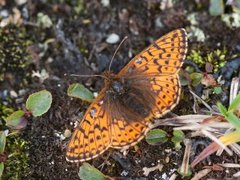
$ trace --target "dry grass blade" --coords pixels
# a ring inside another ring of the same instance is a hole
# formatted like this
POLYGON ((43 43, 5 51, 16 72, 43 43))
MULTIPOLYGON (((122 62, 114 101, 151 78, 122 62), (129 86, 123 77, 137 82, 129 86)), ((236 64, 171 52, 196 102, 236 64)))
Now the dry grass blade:
POLYGON ((223 166, 221 167, 230 168, 240 168, 240 164, 230 163, 224 163, 219 165, 223 166))
POLYGON ((239 156, 240 156, 240 145, 239 145, 235 143, 230 145, 229 145, 234 152, 235 153, 239 156))
POLYGON ((236 178, 240 177, 240 171, 236 172, 238 173, 233 174, 233 177, 238 177, 236 178))
POLYGON ((204 119, 212 117, 209 115, 185 115, 183 116, 177 116, 177 117, 161 119, 155 120, 151 126, 151 129, 160 126, 181 126, 181 127, 185 125, 191 124, 192 125, 196 125, 202 122, 203 122, 204 119))
POLYGON ((190 92, 193 96, 195 98, 202 102, 203 105, 208 109, 210 109, 208 110, 212 113, 216 113, 215 112, 203 99, 198 96, 192 91, 190 89, 190 92))
POLYGON ((234 98, 235 100, 236 95, 238 94, 238 90, 240 81, 240 78, 238 77, 234 77, 231 82, 230 94, 229 103, 230 105, 232 102, 234 98))
POLYGON ((191 180, 199 180, 204 177, 212 171, 211 169, 204 169, 200 171, 196 174, 194 176, 191 180))
POLYGON ((188 176, 190 172, 190 170, 189 161, 192 147, 192 143, 190 139, 185 139, 184 142, 185 148, 184 155, 182 163, 180 170, 180 173, 184 176, 188 176))

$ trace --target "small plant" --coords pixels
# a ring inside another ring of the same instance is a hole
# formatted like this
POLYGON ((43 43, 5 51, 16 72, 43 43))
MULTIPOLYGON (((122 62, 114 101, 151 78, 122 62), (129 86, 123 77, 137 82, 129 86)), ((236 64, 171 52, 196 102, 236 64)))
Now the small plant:
POLYGON ((240 118, 235 115, 235 111, 239 108, 240 104, 240 95, 239 93, 229 106, 228 109, 225 107, 219 102, 217 105, 220 112, 224 118, 225 119, 233 126, 233 130, 232 131, 222 135, 217 139, 218 140, 213 142, 202 151, 195 159, 191 164, 191 166, 192 168, 198 164, 201 161, 210 155, 217 151, 224 146, 226 147, 228 145, 239 142, 240 140, 240 118))
POLYGON ((196 86, 200 84, 203 78, 203 74, 201 73, 197 73, 195 72, 190 74, 191 85, 195 87, 196 86))
POLYGON ((146 140, 148 144, 153 145, 160 143, 163 143, 167 141, 168 140, 167 135, 168 134, 164 131, 160 129, 153 129, 149 131, 146 136, 146 140))
POLYGON ((221 104, 220 102, 218 103, 217 104, 218 108, 220 112, 225 118, 227 120, 233 125, 236 130, 240 132, 240 120, 234 113, 240 105, 240 94, 238 94, 234 100, 233 100, 228 109, 221 104))
POLYGON ((205 55, 203 55, 200 51, 192 50, 187 58, 188 59, 189 59, 196 63, 199 67, 203 67, 208 63, 210 63, 213 67, 213 72, 216 73, 219 69, 225 65, 227 61, 226 60, 226 56, 228 53, 226 48, 222 48, 224 49, 217 49, 205 55))
MULTIPOLYGON (((0 131, 0 176, 1 178, 4 168, 4 163, 7 159, 10 156, 14 156, 10 154, 9 156, 5 153, 6 141, 6 137, 10 137, 18 132, 18 130, 25 128, 27 124, 27 118, 31 117, 31 116, 35 117, 40 116, 47 112, 49 109, 51 105, 52 101, 52 97, 51 93, 45 90, 44 90, 31 94, 28 98, 26 102, 26 110, 18 110, 11 113, 11 114, 4 118, 5 123, 5 127, 1 128, 5 130, 0 131)), ((25 142, 21 142, 19 145, 18 143, 16 147, 19 151, 21 149, 20 148, 24 146, 25 142)))
POLYGON ((210 2, 209 11, 210 15, 214 16, 218 16, 223 14, 224 12, 224 4, 223 0, 210 0, 210 2))
POLYGON ((94 98, 93 93, 86 88, 81 84, 77 83, 73 83, 75 84, 71 84, 68 88, 67 92, 68 96, 78 98, 85 101, 92 102, 94 98))
POLYGON ((43 28, 49 28, 53 25, 52 21, 48 15, 44 14, 41 12, 40 11, 37 15, 37 25, 42 27, 43 28))
MULTIPOLYGON (((147 133, 146 138, 145 137, 147 143, 151 145, 155 145, 160 143, 164 143, 168 141, 167 132, 163 130, 159 129, 152 129, 147 133)), ((173 131, 173 135, 171 139, 171 140, 174 144, 176 149, 177 150, 181 149, 181 144, 183 141, 185 137, 183 132, 180 130, 175 130, 173 131)))
POLYGON ((105 175, 97 169, 92 166, 91 165, 87 163, 82 163, 84 164, 80 167, 79 172, 78 174, 81 179, 84 180, 106 180, 108 179, 110 180, 113 179, 105 175))
POLYGON ((171 140, 174 144, 175 145, 175 149, 180 150, 182 146, 181 145, 181 144, 183 141, 185 137, 183 131, 179 130, 174 130, 173 133, 173 138, 172 136, 171 140))

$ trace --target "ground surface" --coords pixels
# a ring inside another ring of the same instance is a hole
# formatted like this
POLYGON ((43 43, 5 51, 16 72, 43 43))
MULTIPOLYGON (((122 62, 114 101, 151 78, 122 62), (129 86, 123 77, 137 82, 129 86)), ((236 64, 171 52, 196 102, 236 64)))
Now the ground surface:
MULTIPOLYGON (((104 4, 96 1, 59 1, 55 0, 47 1, 40 1, 29 1, 21 6, 7 0, 1 11, 6 10, 11 14, 14 8, 18 9, 24 22, 19 25, 10 25, 3 28, 2 36, 12 37, 11 41, 5 43, 4 48, 12 47, 11 43, 16 42, 23 51, 20 55, 22 57, 15 61, 9 55, 8 61, 2 64, 5 68, 4 77, 0 82, 1 99, 11 107, 15 108, 24 107, 24 101, 30 93, 43 89, 49 90, 53 95, 53 103, 49 112, 42 117, 30 119, 27 127, 19 136, 29 142, 25 152, 29 155, 29 173, 21 175, 20 179, 78 179, 78 169, 80 164, 73 164, 66 162, 65 157, 66 146, 70 138, 63 140, 59 137, 66 129, 74 130, 73 123, 79 121, 89 104, 76 99, 72 99, 66 95, 68 85, 77 82, 83 82, 91 91, 98 92, 104 83, 100 78, 89 78, 85 79, 66 76, 63 74, 100 74, 106 69, 118 43, 114 44, 105 43, 111 33, 116 33, 121 40, 125 35, 129 37, 117 54, 112 67, 113 71, 118 72, 130 59, 131 54, 135 55, 148 45, 153 40, 174 29, 183 27, 190 31, 192 24, 188 18, 192 13, 196 13, 197 25, 204 33, 206 37, 205 42, 199 42, 193 36, 189 41, 189 55, 192 49, 201 51, 201 55, 205 56, 217 49, 226 49, 225 59, 229 60, 240 54, 240 28, 228 28, 219 17, 211 16, 208 11, 209 5, 206 0, 200 2, 190 1, 176 1, 171 7, 165 7, 161 0, 139 1, 111 1, 104 8, 104 4), (53 24, 49 29, 37 24, 37 15, 41 12, 47 14, 53 24), (31 76, 33 71, 42 71, 44 68, 50 76, 44 80, 31 76), (24 63, 28 62, 25 67, 10 66, 9 64, 19 64, 21 59, 24 63), (17 97, 11 97, 8 93, 4 94, 4 90, 8 92, 13 91, 18 93, 17 97), (25 90, 22 96, 19 90, 25 90), (30 58, 25 58, 30 54, 30 58)), ((174 150, 174 145, 170 142, 153 146, 149 145, 143 139, 136 148, 131 148, 126 157, 117 151, 109 150, 98 158, 89 162, 105 174, 113 177, 123 177, 135 179, 168 179, 174 171, 179 168, 183 155, 183 150, 178 151, 174 150), (148 177, 143 176, 142 168, 154 166, 159 163, 164 164, 163 170, 150 173, 148 177)), ((180 103, 173 112, 179 115, 186 114, 192 114, 193 99, 189 95, 188 87, 184 87, 180 103)), ((212 95, 209 104, 215 104, 217 99, 226 104, 228 102, 229 84, 223 86, 224 92, 219 95, 212 95)), ((208 176, 225 179, 233 174, 235 170, 227 171, 214 171, 208 176)), ((215 163, 225 161, 239 163, 236 157, 225 156, 219 157, 211 157, 210 162, 215 163)), ((208 163, 203 161, 193 172, 200 170, 208 163)), ((203 86, 193 88, 201 96, 203 86)), ((172 128, 166 127, 164 128, 171 137, 172 128)), ((225 7, 225 13, 232 13, 231 7, 225 7)), ((220 76, 220 71, 216 70, 215 77, 220 76)), ((204 67, 198 67, 204 72, 204 67)), ((228 81, 231 79, 226 77, 228 81)))

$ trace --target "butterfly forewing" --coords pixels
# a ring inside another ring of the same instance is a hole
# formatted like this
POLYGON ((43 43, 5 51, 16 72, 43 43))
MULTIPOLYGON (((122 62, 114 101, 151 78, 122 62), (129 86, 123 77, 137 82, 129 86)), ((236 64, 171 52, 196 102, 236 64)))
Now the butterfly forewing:
POLYGON ((183 29, 178 29, 176 30, 171 32, 160 38, 151 44, 151 45, 136 56, 121 70, 119 74, 120 76, 134 73, 134 71, 139 71, 137 72, 143 71, 150 75, 153 74, 164 75, 176 74, 179 70, 183 63, 183 61, 185 57, 187 49, 187 38, 186 31, 183 29))

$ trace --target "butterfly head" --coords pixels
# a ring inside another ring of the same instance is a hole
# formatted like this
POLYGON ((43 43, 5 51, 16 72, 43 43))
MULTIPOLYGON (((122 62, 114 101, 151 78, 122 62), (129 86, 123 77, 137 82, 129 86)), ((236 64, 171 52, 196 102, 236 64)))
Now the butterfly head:
POLYGON ((122 94, 124 92, 124 88, 122 83, 118 81, 117 82, 116 80, 112 82, 111 85, 112 90, 116 92, 117 93, 122 94))
POLYGON ((115 78, 117 77, 110 79, 110 81, 106 83, 108 83, 108 88, 107 93, 111 94, 114 97, 119 96, 117 97, 124 95, 127 91, 128 90, 127 85, 125 82, 124 78, 115 78))

